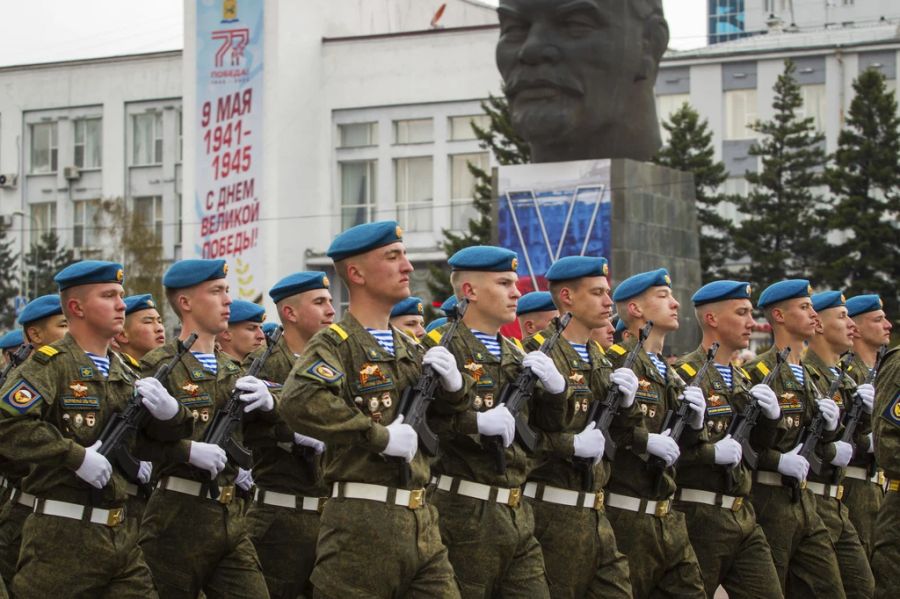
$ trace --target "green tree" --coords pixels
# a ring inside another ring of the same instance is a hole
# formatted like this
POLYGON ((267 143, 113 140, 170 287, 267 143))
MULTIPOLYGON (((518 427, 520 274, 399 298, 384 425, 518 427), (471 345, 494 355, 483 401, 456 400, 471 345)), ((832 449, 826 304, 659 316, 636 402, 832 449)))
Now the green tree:
POLYGON ((900 119, 897 115, 897 103, 894 92, 887 91, 884 75, 872 68, 862 72, 853 84, 855 94, 830 167, 826 172, 826 179, 832 195, 828 206, 822 213, 824 229, 843 232, 844 240, 828 248, 830 253, 817 270, 818 280, 836 288, 845 288, 848 296, 863 293, 878 293, 883 299, 887 314, 896 317, 899 307, 897 282, 900 278, 900 231, 897 224, 900 213, 900 119))
POLYGON ((18 278, 17 274, 19 270, 18 265, 19 253, 13 250, 13 242, 8 236, 9 226, 0 224, 0 271, 6 275, 0 280, 0 328, 9 329, 16 326, 16 319, 14 299, 19 293, 18 278))
POLYGON ((816 204, 819 199, 814 190, 823 183, 822 169, 825 162, 824 135, 815 129, 813 117, 801 118, 796 114, 803 104, 800 88, 794 76, 796 66, 786 59, 784 72, 777 78, 773 103, 774 117, 767 121, 758 121, 750 127, 764 137, 750 149, 750 155, 761 158, 761 171, 747 174, 746 178, 753 187, 747 196, 735 198, 738 209, 746 218, 735 228, 734 237, 736 255, 749 260, 742 273, 760 289, 782 278, 811 276, 813 266, 819 261, 825 244, 817 234, 816 217, 816 204))
POLYGON ((37 242, 32 245, 25 257, 26 295, 30 300, 40 296, 58 292, 58 288, 53 278, 59 271, 76 261, 72 249, 61 246, 59 238, 54 230, 41 235, 37 242))
POLYGON ((700 256, 703 282, 724 276, 723 266, 731 251, 732 224, 718 213, 717 206, 728 199, 726 195, 716 192, 729 177, 724 163, 715 161, 711 135, 706 118, 701 121, 699 113, 687 103, 685 103, 661 124, 669 134, 668 142, 654 159, 655 163, 675 169, 692 173, 694 178, 697 214, 700 227, 700 256))
MULTIPOLYGON (((472 129, 482 148, 490 150, 501 165, 526 163, 530 161, 530 151, 526 142, 516 134, 512 127, 507 100, 502 96, 489 95, 487 100, 481 102, 481 108, 490 120, 487 128, 482 128, 473 122, 472 129)), ((492 207, 494 199, 491 174, 470 162, 467 167, 475 180, 472 203, 478 216, 468 221, 467 231, 456 233, 448 229, 442 229, 444 240, 438 244, 448 257, 461 249, 475 245, 492 244, 492 207)), ((448 271, 443 263, 429 266, 430 276, 427 288, 435 300, 442 301, 452 294, 448 271)), ((434 318, 438 313, 430 306, 426 306, 426 321, 434 318)))

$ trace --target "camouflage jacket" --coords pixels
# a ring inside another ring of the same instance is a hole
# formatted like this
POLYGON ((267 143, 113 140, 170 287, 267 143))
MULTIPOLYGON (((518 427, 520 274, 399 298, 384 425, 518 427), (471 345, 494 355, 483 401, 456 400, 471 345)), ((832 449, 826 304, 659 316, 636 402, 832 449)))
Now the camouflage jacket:
POLYGON ((895 347, 887 353, 877 376, 875 384, 876 390, 876 399, 873 424, 875 444, 875 456, 878 463, 885 471, 886 476, 892 480, 900 480, 900 348, 895 347))

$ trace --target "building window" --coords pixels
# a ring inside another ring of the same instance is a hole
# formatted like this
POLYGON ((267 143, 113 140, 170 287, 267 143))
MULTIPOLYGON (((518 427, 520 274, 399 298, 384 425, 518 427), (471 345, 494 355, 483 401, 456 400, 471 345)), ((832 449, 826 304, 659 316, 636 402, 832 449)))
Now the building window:
POLYGON ((486 151, 477 153, 459 154, 450 156, 451 187, 450 191, 451 205, 451 220, 450 229, 455 230, 462 230, 467 228, 469 220, 479 217, 473 206, 473 201, 476 180, 468 168, 469 163, 485 172, 489 172, 489 155, 486 151))
POLYGON ((669 139, 669 133, 662 125, 661 123, 670 121, 671 115, 682 107, 683 104, 690 102, 690 94, 669 94, 657 96, 657 114, 660 124, 660 129, 663 146, 667 144, 669 139))
POLYGON ((133 149, 133 165, 139 165, 162 164, 163 145, 162 112, 157 111, 133 115, 134 132, 133 149))
POLYGON ((738 139, 752 139, 758 136, 750 127, 757 119, 757 91, 753 89, 742 89, 725 91, 725 139, 731 140, 738 139))
POLYGON ((708 29, 709 43, 714 44, 747 36, 745 21, 745 0, 708 0, 708 29))
POLYGON ((458 116, 450 117, 449 122, 450 141, 474 140, 476 137, 472 125, 474 124, 483 130, 487 130, 490 125, 490 118, 486 115, 471 115, 467 116, 458 116))
POLYGON ((145 197, 136 197, 133 204, 136 220, 143 229, 154 236, 157 243, 162 243, 163 226, 162 211, 162 200, 161 196, 149 196, 145 197))
POLYGON ((78 248, 94 247, 89 244, 97 241, 97 234, 96 217, 100 204, 100 200, 84 200, 73 202, 73 247, 78 248))
POLYGON ((32 239, 34 243, 41 237, 46 234, 57 231, 57 207, 55 202, 31 203, 31 208, 32 226, 36 228, 32 232, 32 239))
POLYGON ((89 169, 100 168, 102 164, 102 134, 101 119, 97 118, 81 119, 74 121, 74 165, 83 169, 89 169))
POLYGON ((181 163, 183 160, 183 113, 180 109, 177 112, 177 155, 176 162, 181 163))
POLYGON ((395 144, 405 144, 428 143, 433 141, 433 121, 430 117, 426 119, 402 120, 394 121, 394 138, 395 144))
POLYGON ((357 123, 338 125, 340 142, 339 147, 344 148, 364 147, 377 145, 378 133, 378 122, 369 122, 365 123, 357 123))
POLYGON ((58 166, 58 149, 57 122, 31 124, 31 167, 30 172, 35 174, 46 173, 56 173, 58 166))
POLYGON ((395 160, 395 170, 397 219, 403 227, 410 231, 432 231, 433 193, 433 158, 429 156, 395 160))
POLYGON ((372 221, 376 196, 375 191, 377 161, 344 162, 340 163, 341 187, 341 224, 342 230, 360 224, 372 221))
POLYGON ((803 105, 798 111, 798 118, 813 118, 813 125, 819 131, 824 131, 826 111, 826 101, 825 84, 800 85, 801 96, 803 101, 803 105))

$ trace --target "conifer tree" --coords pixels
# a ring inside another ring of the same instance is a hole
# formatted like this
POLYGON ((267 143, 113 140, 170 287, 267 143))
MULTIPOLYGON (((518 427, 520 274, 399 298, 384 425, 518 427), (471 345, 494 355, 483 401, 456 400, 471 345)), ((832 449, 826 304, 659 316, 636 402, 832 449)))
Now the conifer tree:
POLYGON ((26 296, 30 300, 43 295, 57 293, 59 289, 53 278, 59 271, 76 261, 73 249, 60 246, 59 238, 54 230, 41 235, 37 243, 33 244, 25 258, 26 281, 27 285, 26 296))
POLYGON ((5 274, 0 280, 0 329, 7 330, 16 327, 16 317, 14 299, 19 294, 18 279, 19 268, 18 264, 19 254, 13 250, 13 241, 8 236, 8 226, 0 224, 0 272, 5 274))

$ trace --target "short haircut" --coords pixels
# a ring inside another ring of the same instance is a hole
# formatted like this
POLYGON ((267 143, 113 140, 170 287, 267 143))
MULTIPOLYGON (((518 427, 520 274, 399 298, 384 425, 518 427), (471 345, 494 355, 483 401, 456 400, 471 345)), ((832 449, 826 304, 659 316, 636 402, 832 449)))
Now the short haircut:
POLYGON ((183 294, 184 289, 165 288, 165 294, 168 302, 171 307, 178 318, 181 319, 182 315, 181 311, 178 305, 178 297, 183 294))
POLYGON ((551 299, 558 310, 562 311, 562 308, 560 300, 560 294, 562 289, 567 288, 574 291, 579 289, 583 279, 581 277, 576 279, 570 279, 562 281, 549 282, 549 291, 551 295, 551 299))

